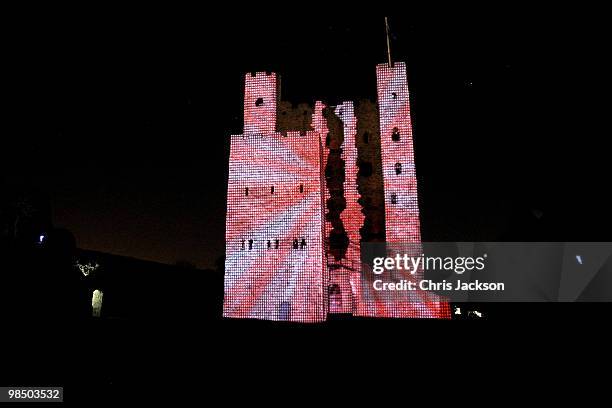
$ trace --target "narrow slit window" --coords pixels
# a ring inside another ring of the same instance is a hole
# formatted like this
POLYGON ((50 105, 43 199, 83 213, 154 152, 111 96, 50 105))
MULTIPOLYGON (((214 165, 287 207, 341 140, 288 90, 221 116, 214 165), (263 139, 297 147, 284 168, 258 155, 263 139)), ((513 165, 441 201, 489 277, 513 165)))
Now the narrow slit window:
POLYGON ((293 249, 297 249, 299 248, 299 244, 298 239, 294 239, 293 244, 293 249))
POLYGON ((275 249, 278 249, 279 247, 279 241, 277 238, 275 241, 275 249))
POLYGON ((393 130, 392 135, 392 141, 396 142, 400 141, 400 135, 399 130, 396 126, 393 130))
POLYGON ((249 194, 249 189, 247 186, 245 189, 245 196, 248 196, 249 194))
POLYGON ((302 250, 303 249, 306 247, 306 239, 304 238, 302 238, 300 246, 302 250))
POLYGON ((303 193, 304 191, 304 185, 302 184, 300 184, 300 188, 299 189, 300 193, 303 193))
POLYGON ((255 242, 251 239, 249 239, 248 244, 248 249, 251 250, 253 249, 253 242, 255 242))
POLYGON ((396 163, 395 166, 395 171, 396 175, 400 175, 402 172, 402 164, 400 163, 396 163))
POLYGON ((275 187, 273 186, 271 186, 271 194, 274 194, 275 190, 275 187))

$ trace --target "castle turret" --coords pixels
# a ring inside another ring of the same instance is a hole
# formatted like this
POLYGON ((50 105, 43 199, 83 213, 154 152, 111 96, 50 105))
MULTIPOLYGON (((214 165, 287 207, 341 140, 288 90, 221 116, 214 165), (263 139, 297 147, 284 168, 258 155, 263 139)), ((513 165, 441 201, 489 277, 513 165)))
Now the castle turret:
MULTIPOLYGON (((398 254, 417 257, 422 254, 416 173, 415 166, 406 65, 402 62, 378 64, 376 68, 379 112, 381 147, 381 156, 383 179, 387 251, 387 255, 393 257, 398 254)), ((375 294, 371 290, 363 293, 358 314, 363 316, 386 317, 421 317, 446 318, 450 317, 450 309, 448 303, 444 302, 435 294, 423 291, 375 294)), ((389 272, 395 281, 422 279, 424 271, 420 270, 413 275, 400 269, 389 272)))
POLYGON ((255 73, 247 73, 245 77, 244 108, 244 134, 258 133, 262 134, 275 132, 276 128, 276 124, 277 106, 279 94, 279 77, 274 73, 259 72, 255 73))
POLYGON ((379 64, 376 69, 379 111, 380 117, 381 152, 385 202, 386 242, 417 243, 421 241, 416 172, 415 172, 413 142, 408 89, 405 62, 395 62, 392 67, 388 64, 379 64))

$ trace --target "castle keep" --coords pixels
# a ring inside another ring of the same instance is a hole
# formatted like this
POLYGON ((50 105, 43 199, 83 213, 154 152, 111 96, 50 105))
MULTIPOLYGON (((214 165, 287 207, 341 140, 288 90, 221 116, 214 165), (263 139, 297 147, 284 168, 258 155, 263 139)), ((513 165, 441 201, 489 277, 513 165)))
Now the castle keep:
POLYGON ((224 317, 305 322, 325 321, 330 312, 370 317, 450 317, 449 304, 424 296, 421 301, 377 299, 362 285, 361 241, 376 240, 392 243, 421 243, 421 238, 408 89, 405 63, 377 65, 378 115, 372 104, 355 105, 351 100, 330 108, 318 100, 313 109, 300 107, 297 113, 279 100, 279 77, 274 73, 250 73, 245 76, 244 133, 231 136, 227 205, 224 317))

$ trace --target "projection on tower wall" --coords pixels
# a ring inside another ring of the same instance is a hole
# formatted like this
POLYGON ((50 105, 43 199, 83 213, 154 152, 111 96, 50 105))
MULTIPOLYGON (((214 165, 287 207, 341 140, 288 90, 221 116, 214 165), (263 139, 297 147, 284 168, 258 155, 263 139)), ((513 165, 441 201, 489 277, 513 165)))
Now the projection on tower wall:
MULTIPOLYGON (((359 199, 358 174, 357 119, 353 103, 348 101, 334 107, 327 107, 321 102, 316 102, 309 131, 277 131, 279 79, 275 73, 246 73, 244 100, 244 133, 231 136, 227 201, 225 274, 223 316, 230 318, 246 318, 309 323, 324 321, 330 313, 352 314, 358 316, 408 318, 416 317, 450 318, 449 305, 425 294, 419 299, 378 298, 363 290, 360 257, 360 232, 364 219, 359 199), (326 218, 326 203, 329 197, 325 170, 330 148, 326 143, 328 132, 327 114, 331 111, 342 124, 344 137, 340 150, 344 165, 343 188, 346 205, 340 215, 349 243, 342 259, 334 259, 330 252, 329 236, 330 226, 326 218)), ((410 120, 409 98, 405 64, 396 62, 392 67, 385 63, 376 67, 377 74, 381 149, 387 242, 420 243, 420 232, 417 188, 410 120)))

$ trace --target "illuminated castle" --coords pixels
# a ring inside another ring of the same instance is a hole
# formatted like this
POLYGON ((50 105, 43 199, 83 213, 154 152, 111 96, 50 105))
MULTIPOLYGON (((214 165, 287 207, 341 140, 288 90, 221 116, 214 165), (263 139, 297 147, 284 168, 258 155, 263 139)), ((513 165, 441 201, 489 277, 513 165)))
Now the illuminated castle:
MULTIPOLYGON (((331 108, 317 101, 307 130, 279 131, 277 116, 279 105, 279 78, 275 73, 246 74, 244 105, 244 133, 231 136, 227 205, 226 235, 225 290, 223 313, 224 317, 306 322, 325 321, 329 313, 342 313, 370 317, 450 317, 450 311, 447 303, 426 299, 422 301, 386 302, 372 298, 362 289, 360 252, 361 239, 360 230, 365 223, 358 187, 358 150, 357 135, 358 119, 355 114, 353 102, 348 101, 331 108), (341 226, 346 242, 340 255, 334 254, 330 238, 336 230, 327 213, 329 200, 339 192, 344 195, 345 205, 335 223, 341 226), (338 155, 344 164, 343 175, 325 174, 332 153, 338 155), (330 134, 335 126, 343 136, 337 146, 331 146, 330 134)), ((388 243, 421 243, 420 227, 406 68, 403 62, 381 64, 376 67, 379 112, 380 156, 384 194, 385 234, 388 243)))

